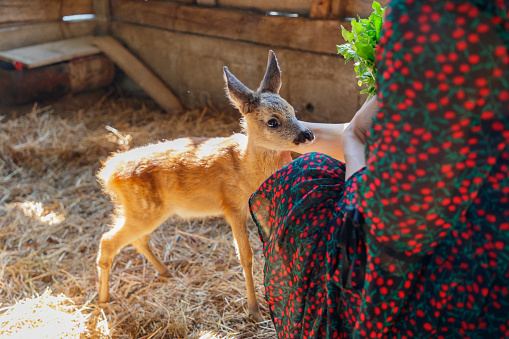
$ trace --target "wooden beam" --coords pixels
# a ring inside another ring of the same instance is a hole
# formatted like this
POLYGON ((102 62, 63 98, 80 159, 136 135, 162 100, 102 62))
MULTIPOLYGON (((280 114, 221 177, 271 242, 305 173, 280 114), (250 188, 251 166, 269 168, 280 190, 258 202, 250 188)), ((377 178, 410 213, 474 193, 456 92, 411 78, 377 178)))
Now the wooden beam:
POLYGON ((331 14, 332 4, 332 0, 311 0, 310 15, 309 13, 310 18, 325 19, 329 18, 331 14))
POLYGON ((347 2, 349 0, 332 0, 331 9, 331 13, 330 18, 333 19, 344 19, 345 17, 347 2))
POLYGON ((112 20, 160 28, 175 31, 229 39, 266 45, 270 47, 283 47, 320 53, 337 54, 336 45, 344 42, 341 36, 340 26, 350 27, 350 23, 333 20, 311 20, 307 18, 296 17, 269 16, 250 11, 196 7, 170 2, 127 0, 112 0, 112 20))
POLYGON ((98 20, 98 28, 96 33, 100 35, 107 35, 109 32, 109 26, 111 19, 111 5, 110 0, 93 0, 93 9, 96 20, 98 20))
POLYGON ((109 0, 93 0, 93 9, 96 19, 101 20, 110 20, 111 16, 111 5, 109 0))
POLYGON ((241 8, 252 9, 256 10, 260 12, 268 12, 272 11, 284 13, 297 13, 300 15, 308 15, 310 7, 310 0, 260 0, 252 1, 254 0, 218 0, 219 6, 222 7, 241 8))
POLYGON ((196 4, 206 6, 216 6, 217 4, 217 0, 196 0, 196 4))
POLYGON ((179 112, 183 111, 183 107, 180 101, 154 73, 150 70, 138 59, 116 40, 110 37, 95 37, 92 41, 102 51, 144 90, 150 96, 165 110, 169 112, 179 112))

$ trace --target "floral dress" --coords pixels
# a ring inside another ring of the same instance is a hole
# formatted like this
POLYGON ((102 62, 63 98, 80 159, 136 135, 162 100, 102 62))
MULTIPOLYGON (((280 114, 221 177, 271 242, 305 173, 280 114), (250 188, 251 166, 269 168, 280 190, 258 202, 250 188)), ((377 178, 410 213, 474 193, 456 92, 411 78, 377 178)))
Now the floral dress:
POLYGON ((250 199, 251 213, 258 227, 266 261, 264 279, 266 300, 279 338, 509 338, 509 6, 507 1, 454 1, 408 0, 390 2, 378 52, 378 98, 380 106, 366 144, 367 166, 345 181, 344 164, 323 154, 313 153, 303 155, 270 177, 250 199))

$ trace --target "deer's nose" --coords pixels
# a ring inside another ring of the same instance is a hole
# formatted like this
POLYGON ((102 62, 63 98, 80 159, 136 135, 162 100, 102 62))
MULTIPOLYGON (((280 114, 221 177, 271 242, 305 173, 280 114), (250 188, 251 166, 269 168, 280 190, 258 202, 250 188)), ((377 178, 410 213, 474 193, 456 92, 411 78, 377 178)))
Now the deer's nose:
POLYGON ((297 137, 293 142, 294 142, 294 144, 298 145, 302 143, 305 143, 314 139, 314 135, 310 130, 306 130, 300 132, 297 137))

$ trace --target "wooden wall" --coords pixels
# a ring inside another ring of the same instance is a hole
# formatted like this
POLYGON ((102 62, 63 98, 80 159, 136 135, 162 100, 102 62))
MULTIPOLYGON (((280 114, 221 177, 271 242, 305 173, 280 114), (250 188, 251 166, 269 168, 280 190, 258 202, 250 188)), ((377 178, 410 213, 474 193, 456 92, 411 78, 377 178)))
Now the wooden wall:
POLYGON ((95 12, 93 4, 93 0, 0 0, 0 50, 4 50, 73 37, 94 34, 96 30, 96 21, 92 20, 73 22, 63 22, 61 17, 70 15, 83 14, 92 14, 95 12))
POLYGON ((349 119, 353 113, 351 109, 358 107, 359 102, 357 85, 353 78, 353 66, 344 64, 342 59, 336 56, 332 57, 322 54, 299 51, 287 48, 277 48, 250 43, 156 29, 127 23, 113 23, 112 28, 113 35, 122 42, 160 76, 185 104, 190 107, 203 106, 209 104, 223 110, 230 107, 224 93, 223 70, 224 65, 248 87, 256 89, 262 79, 266 66, 269 47, 275 51, 283 72, 283 85, 280 94, 291 103, 300 113, 300 118, 325 121, 336 121, 349 119))
POLYGON ((276 51, 283 73, 283 85, 281 93, 299 112, 299 118, 317 121, 341 122, 348 121, 362 102, 351 64, 345 65, 343 58, 336 53, 336 45, 342 43, 340 25, 350 28, 348 17, 359 15, 366 16, 371 12, 371 0, 150 0, 2 0, 0 4, 0 50, 88 34, 110 34, 122 42, 169 86, 189 108, 210 105, 222 110, 232 110, 225 97, 222 69, 225 65, 242 81, 251 88, 257 87, 264 73, 268 50, 276 51), (96 14, 96 20, 69 23, 61 21, 63 16, 88 13, 96 14), (275 12, 279 15, 268 15, 275 12))
POLYGON ((23 23, 45 22, 50 21, 59 21, 64 16, 79 14, 90 14, 94 12, 92 4, 92 0, 2 0, 0 3, 0 23, 13 25, 23 23))
POLYGON ((217 0, 216 2, 218 6, 223 7, 238 8, 259 10, 264 12, 271 11, 276 11, 288 13, 309 14, 311 0, 276 0, 278 1, 270 0, 217 0))
POLYGON ((145 1, 141 0, 111 0, 111 34, 125 45, 159 75, 187 106, 194 107, 210 104, 219 109, 229 109, 229 102, 225 99, 222 67, 226 66, 249 87, 256 89, 264 73, 269 48, 275 51, 283 71, 283 85, 281 93, 299 112, 299 118, 317 121, 340 122, 348 121, 365 99, 360 97, 352 63, 345 65, 343 58, 337 54, 336 45, 344 42, 341 37, 341 24, 349 29, 349 21, 338 16, 359 9, 364 16, 372 12, 369 1, 342 0, 339 7, 339 0, 286 0, 282 1, 220 0, 145 1), (281 11, 300 14, 296 17, 267 15, 271 11, 281 11))

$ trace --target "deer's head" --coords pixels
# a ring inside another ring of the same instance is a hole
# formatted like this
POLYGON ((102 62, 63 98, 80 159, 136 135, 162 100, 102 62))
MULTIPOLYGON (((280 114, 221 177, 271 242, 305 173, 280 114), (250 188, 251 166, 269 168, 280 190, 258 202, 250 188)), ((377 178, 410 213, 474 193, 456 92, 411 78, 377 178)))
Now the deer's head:
POLYGON ((273 51, 269 51, 268 62, 265 75, 258 89, 254 91, 248 88, 241 82, 224 66, 224 78, 226 85, 226 92, 231 102, 240 112, 244 118, 244 126, 249 137, 253 139, 257 144, 266 148, 276 150, 287 150, 294 149, 296 145, 302 145, 310 143, 314 140, 314 136, 312 132, 298 121, 296 117, 294 108, 278 94, 282 84, 281 77, 281 73, 276 56, 273 51))

